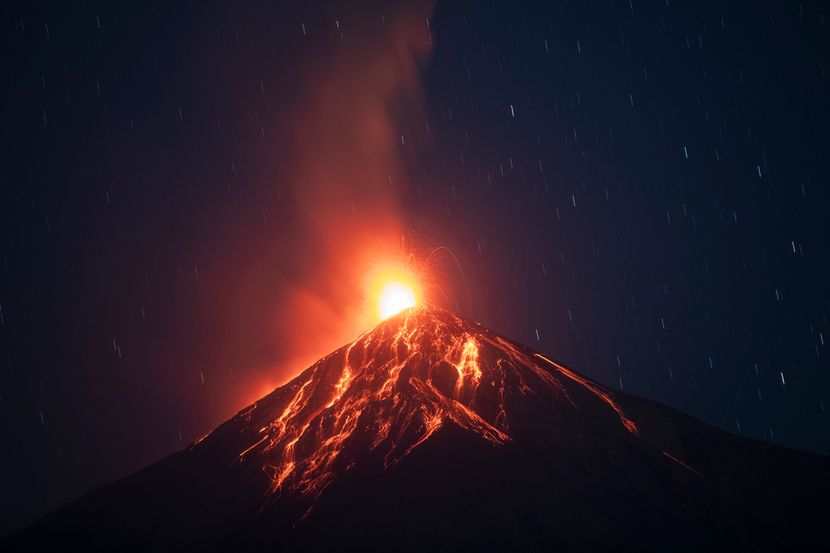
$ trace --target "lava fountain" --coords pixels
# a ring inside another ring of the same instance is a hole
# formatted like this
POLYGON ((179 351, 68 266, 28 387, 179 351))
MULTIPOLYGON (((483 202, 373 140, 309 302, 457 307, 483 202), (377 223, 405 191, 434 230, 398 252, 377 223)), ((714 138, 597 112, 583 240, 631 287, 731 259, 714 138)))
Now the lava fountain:
POLYGON ((414 307, 423 301, 420 280, 412 269, 404 264, 389 263, 384 265, 378 265, 370 272, 366 287, 366 296, 377 318, 376 322, 382 321, 408 308, 414 307))
POLYGON ((414 307, 416 304, 415 294, 412 288, 403 283, 393 281, 388 283, 383 287, 378 300, 379 314, 382 319, 386 319, 394 315, 407 308, 414 307))

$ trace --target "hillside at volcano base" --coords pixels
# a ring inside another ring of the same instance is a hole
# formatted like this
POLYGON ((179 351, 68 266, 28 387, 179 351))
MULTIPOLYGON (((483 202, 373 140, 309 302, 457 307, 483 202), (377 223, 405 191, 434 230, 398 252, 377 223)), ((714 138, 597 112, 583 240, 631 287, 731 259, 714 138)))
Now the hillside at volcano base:
POLYGON ((700 550, 767 550, 830 548, 830 540, 823 528, 829 484, 827 458, 734 436, 652 401, 612 391, 540 354, 435 306, 420 306, 405 310, 321 360, 188 447, 127 478, 94 491, 0 542, 8 550, 29 550, 57 545, 85 550, 245 550, 267 545, 278 550, 297 548, 429 549, 700 550))

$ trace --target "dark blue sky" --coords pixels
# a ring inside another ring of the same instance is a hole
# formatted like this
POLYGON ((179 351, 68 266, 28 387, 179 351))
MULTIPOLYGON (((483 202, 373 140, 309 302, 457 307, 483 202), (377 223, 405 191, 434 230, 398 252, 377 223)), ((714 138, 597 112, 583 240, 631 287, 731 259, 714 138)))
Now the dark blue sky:
MULTIPOLYGON (((396 170, 395 193, 409 247, 421 252, 445 244, 457 255, 464 275, 447 268, 445 303, 486 326, 548 354, 611 388, 656 399, 737 434, 811 451, 830 453, 828 403, 828 159, 830 154, 827 16, 821 3, 746 2, 466 2, 440 1, 430 19, 413 17, 433 41, 415 73, 401 70, 405 101, 388 104, 373 92, 390 68, 365 62, 399 43, 395 14, 410 13, 398 7, 330 3, 305 7, 193 5, 135 7, 125 12, 108 2, 22 4, 2 10, 2 135, 0 271, 0 409, 5 446, 2 458, 2 530, 10 529, 106 481, 130 473, 195 439, 240 408, 253 383, 269 381, 273 366, 290 360, 291 324, 269 322, 286 304, 291 283, 313 282, 332 245, 309 237, 308 205, 299 200, 314 162, 362 176, 372 161, 339 159, 337 138, 378 104, 387 110, 395 148, 384 143, 377 172, 396 170), (331 109, 358 115, 314 118, 309 90, 324 86, 331 109)), ((380 211, 365 188, 353 188, 352 211, 380 211)), ((301 330, 313 339, 327 330, 307 323, 301 330)))

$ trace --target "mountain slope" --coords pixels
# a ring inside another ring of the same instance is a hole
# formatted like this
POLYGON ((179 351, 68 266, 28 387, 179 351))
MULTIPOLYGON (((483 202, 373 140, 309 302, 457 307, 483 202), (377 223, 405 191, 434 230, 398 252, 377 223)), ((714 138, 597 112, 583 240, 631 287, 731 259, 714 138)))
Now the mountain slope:
POLYGON ((828 459, 758 443, 727 434, 654 402, 613 392, 542 355, 440 309, 428 306, 409 309, 326 357, 187 448, 126 479, 93 492, 7 540, 7 545, 26 548, 54 543, 104 549, 249 549, 255 546, 455 549, 473 547, 527 549, 562 547, 569 549, 696 550, 702 547, 733 550, 829 545, 820 528, 824 510, 809 502, 828 492, 828 459))

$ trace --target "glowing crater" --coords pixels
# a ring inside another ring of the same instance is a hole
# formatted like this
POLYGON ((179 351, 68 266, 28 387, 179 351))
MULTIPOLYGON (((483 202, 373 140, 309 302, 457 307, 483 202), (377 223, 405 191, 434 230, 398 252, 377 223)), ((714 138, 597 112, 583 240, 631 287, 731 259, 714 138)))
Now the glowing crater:
POLYGON ((380 319, 384 320, 408 308, 416 306, 416 300, 414 290, 409 286, 403 283, 393 281, 385 284, 382 289, 378 297, 378 307, 380 319))

